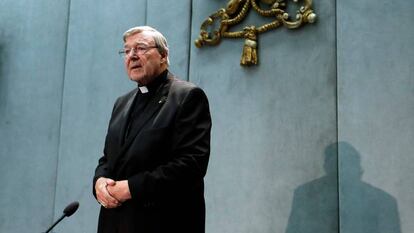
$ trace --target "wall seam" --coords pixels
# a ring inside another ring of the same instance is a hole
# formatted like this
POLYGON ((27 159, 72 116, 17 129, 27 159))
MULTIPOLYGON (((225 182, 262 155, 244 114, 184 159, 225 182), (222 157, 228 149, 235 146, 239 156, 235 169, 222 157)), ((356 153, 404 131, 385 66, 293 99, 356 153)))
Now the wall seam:
POLYGON ((337 212, 338 230, 337 228, 338 233, 342 232, 341 231, 341 219, 340 215, 341 211, 340 192, 340 166, 339 145, 339 100, 338 87, 339 85, 338 62, 338 13, 337 0, 335 0, 334 4, 335 10, 335 73, 336 83, 335 87, 336 87, 335 91, 336 99, 336 126, 337 156, 337 198, 338 208, 337 212))
POLYGON ((144 24, 145 25, 147 25, 148 19, 147 20, 149 7, 148 0, 146 0, 145 3, 145 9, 146 9, 144 13, 145 14, 144 19, 145 19, 144 24))
POLYGON ((188 55, 187 72, 187 81, 190 81, 190 72, 191 56, 192 42, 191 38, 192 34, 192 25, 193 7, 193 2, 194 1, 190 0, 190 5, 189 22, 189 32, 188 36, 189 40, 188 47, 188 55))
POLYGON ((57 189, 58 175, 59 169, 60 153, 62 129, 62 124, 64 96, 65 85, 66 75, 66 67, 67 57, 68 43, 70 19, 71 5, 71 0, 68 0, 68 6, 67 4, 68 9, 66 21, 67 22, 66 29, 66 38, 64 52, 63 64, 63 68, 62 79, 63 77, 61 88, 61 95, 60 112, 59 121, 58 125, 59 125, 58 139, 57 152, 56 168, 55 175, 56 173, 55 182, 55 189, 53 201, 53 206, 52 215, 54 218, 55 214, 56 207, 57 189))

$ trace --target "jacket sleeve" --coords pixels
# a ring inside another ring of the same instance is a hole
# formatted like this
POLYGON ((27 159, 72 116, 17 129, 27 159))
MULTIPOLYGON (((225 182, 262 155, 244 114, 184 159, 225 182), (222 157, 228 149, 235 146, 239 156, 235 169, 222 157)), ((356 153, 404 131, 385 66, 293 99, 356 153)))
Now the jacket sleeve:
MULTIPOLYGON (((111 177, 111 173, 108 165, 107 152, 108 142, 109 144, 108 135, 108 131, 105 139, 105 143, 102 157, 98 160, 98 164, 95 170, 95 173, 93 178, 92 191, 94 192, 92 192, 96 199, 95 185, 97 180, 101 177, 111 177)), ((119 100, 118 98, 114 105, 111 116, 111 120, 115 110, 117 107, 119 100)), ((109 127, 108 130, 109 132, 109 127)))
POLYGON ((129 178, 128 182, 132 198, 138 201, 144 201, 156 199, 162 199, 193 188, 203 182, 203 178, 206 173, 210 152, 210 142, 211 120, 208 101, 204 92, 198 86, 190 89, 177 109, 177 114, 175 118, 171 140, 172 144, 171 157, 170 161, 157 167, 151 171, 147 171, 136 174, 129 178))

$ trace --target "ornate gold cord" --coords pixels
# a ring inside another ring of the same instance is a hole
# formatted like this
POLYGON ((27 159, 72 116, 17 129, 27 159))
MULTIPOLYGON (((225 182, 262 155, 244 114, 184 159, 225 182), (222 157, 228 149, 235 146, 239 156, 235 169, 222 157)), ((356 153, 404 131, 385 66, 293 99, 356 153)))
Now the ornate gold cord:
MULTIPOLYGON (((297 12, 295 20, 291 20, 288 13, 285 10, 286 4, 285 0, 230 0, 227 4, 226 8, 221 8, 211 15, 202 23, 199 38, 195 40, 195 45, 199 48, 205 45, 218 45, 222 38, 244 38, 245 40, 242 56, 240 64, 244 66, 256 65, 258 63, 257 50, 257 40, 258 34, 277 28, 282 25, 290 29, 298 28, 300 26, 305 23, 314 23, 316 19, 316 15, 311 8, 312 0, 303 0, 303 4, 297 12), (230 27, 239 23, 246 17, 251 8, 261 16, 275 18, 272 22, 257 27, 253 25, 244 27, 242 31, 228 31, 230 27), (215 23, 219 23, 218 29, 209 32, 208 28, 213 26, 215 23), (269 9, 262 9, 256 1, 260 1, 263 5, 267 5, 269 9)), ((298 2, 298 0, 293 0, 294 2, 298 2)))

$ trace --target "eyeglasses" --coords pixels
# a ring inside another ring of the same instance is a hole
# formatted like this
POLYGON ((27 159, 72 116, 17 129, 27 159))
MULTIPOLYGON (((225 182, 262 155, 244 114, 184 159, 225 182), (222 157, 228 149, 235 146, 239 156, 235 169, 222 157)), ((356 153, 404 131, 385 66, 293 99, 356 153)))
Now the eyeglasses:
POLYGON ((151 49, 154 48, 158 48, 158 46, 151 46, 137 45, 134 47, 130 48, 126 48, 122 49, 118 52, 119 54, 120 55, 125 58, 129 57, 132 54, 142 55, 146 53, 151 49))

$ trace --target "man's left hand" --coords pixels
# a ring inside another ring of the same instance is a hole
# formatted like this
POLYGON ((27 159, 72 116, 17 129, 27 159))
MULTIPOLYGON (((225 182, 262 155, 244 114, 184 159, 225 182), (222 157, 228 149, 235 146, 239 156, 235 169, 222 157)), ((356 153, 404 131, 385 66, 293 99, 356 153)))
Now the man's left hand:
POLYGON ((124 180, 120 181, 116 181, 115 185, 111 186, 107 186, 107 189, 110 195, 117 199, 117 200, 121 202, 125 202, 126 200, 131 199, 131 196, 128 183, 128 180, 124 180))

